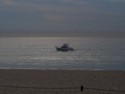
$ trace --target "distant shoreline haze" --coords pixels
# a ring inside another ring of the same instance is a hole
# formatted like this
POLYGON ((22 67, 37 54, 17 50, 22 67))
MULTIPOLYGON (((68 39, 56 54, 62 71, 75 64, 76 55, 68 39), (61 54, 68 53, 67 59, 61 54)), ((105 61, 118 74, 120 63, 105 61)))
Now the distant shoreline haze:
POLYGON ((23 34, 19 33, 11 33, 13 34, 0 33, 0 37, 125 37, 125 32, 90 32, 82 33, 82 34, 78 32, 79 33, 66 33, 68 32, 60 33, 41 33, 43 32, 39 33, 35 32, 37 33, 21 33, 23 34))

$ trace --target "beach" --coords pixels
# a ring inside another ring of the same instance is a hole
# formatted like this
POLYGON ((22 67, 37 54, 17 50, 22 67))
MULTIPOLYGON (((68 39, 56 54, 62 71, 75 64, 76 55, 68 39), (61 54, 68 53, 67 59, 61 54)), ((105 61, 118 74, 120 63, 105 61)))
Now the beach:
POLYGON ((105 71, 95 70, 91 71, 83 70, 39 70, 13 69, 1 69, 0 72, 0 94, 124 94, 125 86, 125 72, 121 71, 105 71), (82 92, 80 86, 83 86, 84 88, 82 92), (107 90, 109 91, 106 91, 107 90))

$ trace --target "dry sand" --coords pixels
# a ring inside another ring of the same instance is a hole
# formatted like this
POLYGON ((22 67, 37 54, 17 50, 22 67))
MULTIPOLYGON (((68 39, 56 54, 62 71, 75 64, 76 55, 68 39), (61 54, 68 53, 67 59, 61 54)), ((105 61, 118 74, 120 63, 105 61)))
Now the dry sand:
POLYGON ((67 70, 2 70, 1 68, 0 73, 0 94, 125 94, 125 92, 103 91, 94 90, 88 89, 84 89, 84 91, 80 91, 80 86, 82 85, 86 88, 104 89, 119 90, 125 90, 125 72, 119 71, 93 71, 67 70), (66 87, 71 87, 71 89, 57 89, 60 88, 68 88, 66 87), (57 88, 55 89, 45 89, 46 87, 49 88, 57 88), (34 87, 41 87, 39 88, 32 88, 34 87), (14 86, 15 87, 10 87, 10 86, 14 86), (42 87, 45 87, 43 90, 42 87), (75 89, 72 89, 73 88, 75 89))

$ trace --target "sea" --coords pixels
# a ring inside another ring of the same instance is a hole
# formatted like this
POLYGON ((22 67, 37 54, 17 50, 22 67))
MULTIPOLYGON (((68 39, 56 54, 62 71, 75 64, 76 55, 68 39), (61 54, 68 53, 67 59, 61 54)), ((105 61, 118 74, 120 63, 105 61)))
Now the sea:
POLYGON ((1 37, 0 40, 0 69, 31 69, 50 70, 116 70, 125 71, 125 38, 118 38, 108 37, 104 38, 98 37, 1 37), (65 43, 68 43, 70 47, 74 48, 76 50, 72 51, 69 51, 65 52, 57 51, 56 48, 61 46, 65 43))

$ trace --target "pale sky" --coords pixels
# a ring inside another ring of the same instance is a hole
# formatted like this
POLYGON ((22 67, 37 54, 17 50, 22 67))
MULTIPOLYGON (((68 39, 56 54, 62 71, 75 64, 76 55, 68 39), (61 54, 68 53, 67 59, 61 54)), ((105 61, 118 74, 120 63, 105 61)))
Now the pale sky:
POLYGON ((0 0, 0 36, 125 36, 125 0, 0 0))

